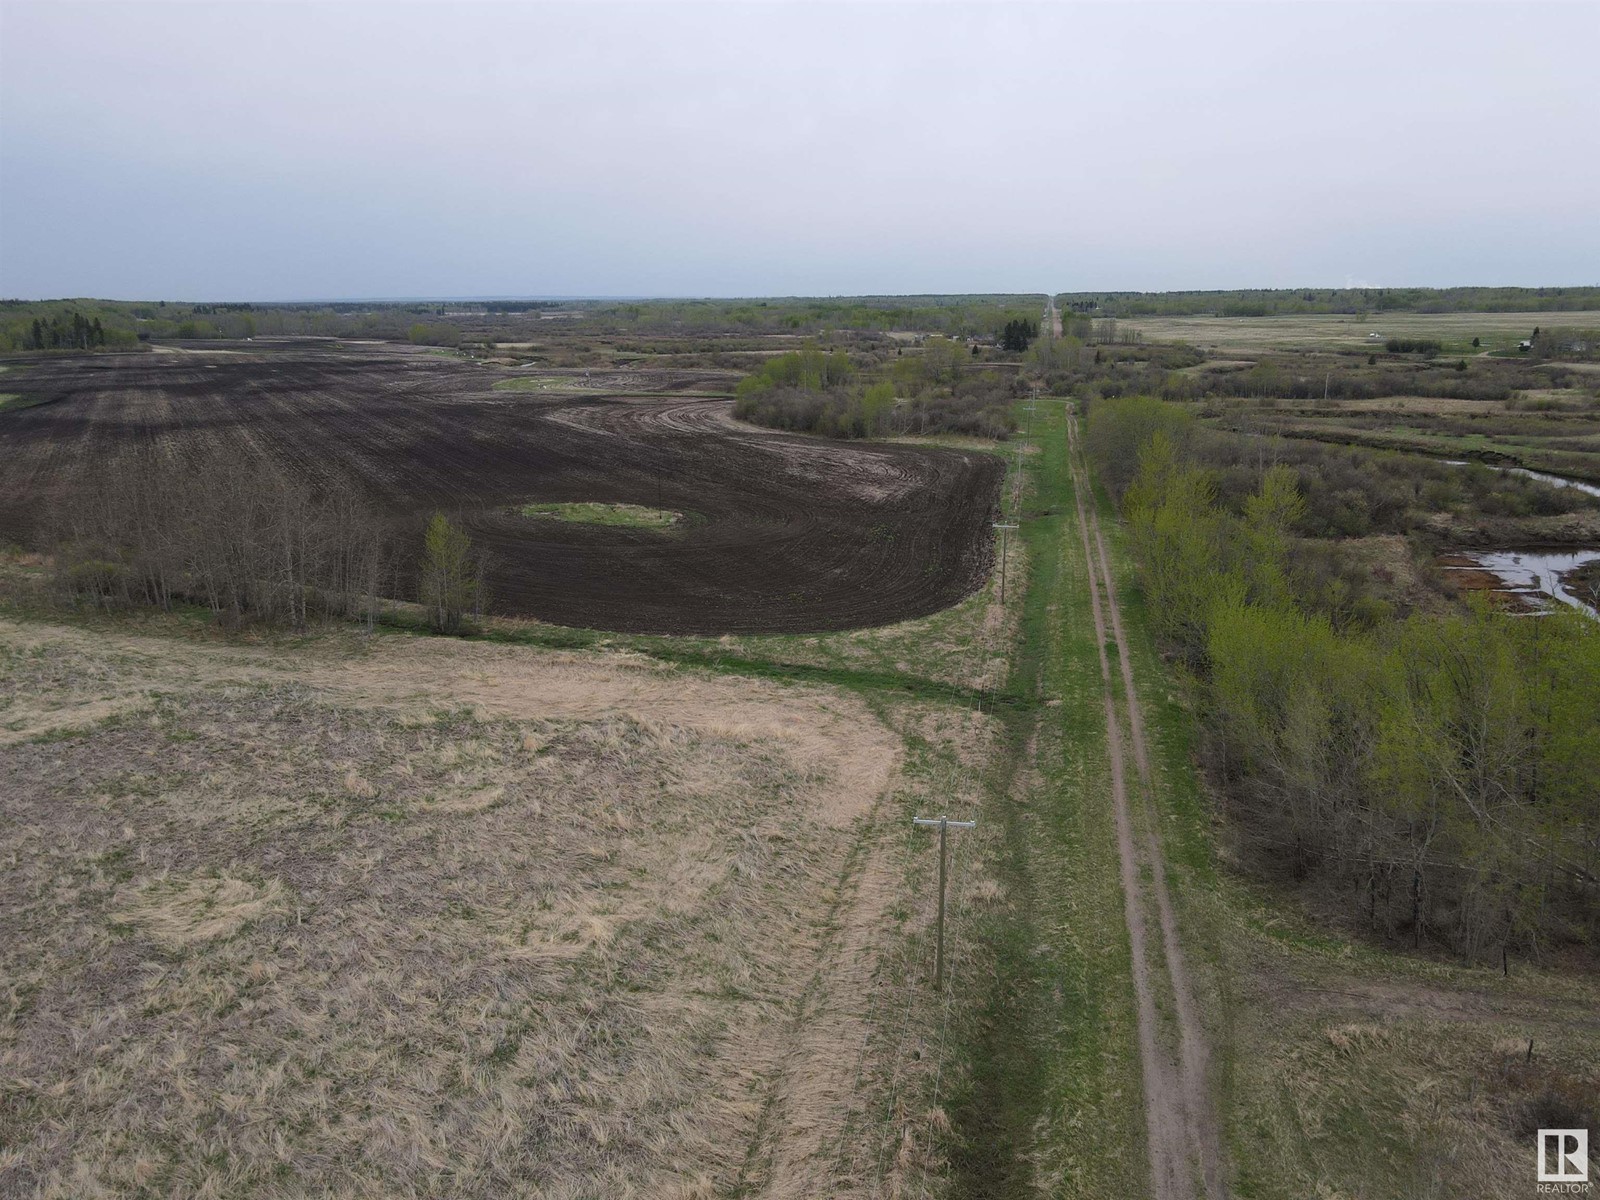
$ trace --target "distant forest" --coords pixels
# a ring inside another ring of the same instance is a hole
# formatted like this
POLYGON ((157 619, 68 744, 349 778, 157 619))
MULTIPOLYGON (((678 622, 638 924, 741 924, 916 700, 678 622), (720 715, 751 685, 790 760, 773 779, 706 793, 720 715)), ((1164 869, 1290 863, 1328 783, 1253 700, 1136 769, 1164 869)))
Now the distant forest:
POLYGON ((1045 300, 1041 294, 765 299, 674 299, 627 301, 341 301, 318 303, 203 303, 69 299, 41 301, 0 300, 0 353, 44 349, 129 348, 142 341, 236 339, 260 336, 310 336, 398 340, 443 347, 529 337, 545 318, 582 317, 586 332, 659 335, 796 334, 808 336, 834 331, 884 332, 903 329, 954 337, 1001 338, 1008 326, 1037 325, 1045 300), (99 328, 93 342, 53 330, 79 330, 99 328))
POLYGON ((1045 305, 1042 294, 876 296, 824 298, 657 300, 601 305, 592 314, 598 321, 643 330, 686 333, 733 328, 749 332, 814 334, 837 330, 885 332, 895 330, 942 334, 953 337, 1001 337, 1008 323, 1038 320, 1045 305))
POLYGON ((469 324, 553 309, 575 309, 581 305, 543 301, 505 301, 341 302, 293 304, 143 301, 131 302, 82 299, 38 301, 0 300, 0 352, 38 350, 129 349, 144 341, 238 339, 260 336, 311 336, 386 339, 455 346, 469 324))
POLYGON ((1351 288, 1251 289, 1212 291, 1064 293, 1056 297, 1063 312, 1105 317, 1213 315, 1235 317, 1315 314, 1501 312, 1589 311, 1600 309, 1600 286, 1531 288, 1498 287, 1420 288, 1351 288))
MULTIPOLYGON (((396 340, 441 347, 512 341, 551 332, 578 316, 586 333, 646 336, 819 335, 835 332, 874 334, 901 331, 1003 342, 1016 351, 1037 337, 1043 295, 997 294, 744 299, 349 301, 287 303, 61 300, 0 300, 0 352, 129 349, 144 341, 238 339, 260 336, 310 336, 396 340)), ((1141 316, 1213 315, 1243 317, 1302 314, 1600 311, 1600 287, 1565 288, 1313 289, 1151 293, 1068 293, 1058 297, 1067 335, 1086 340, 1115 341, 1091 336, 1092 321, 1141 316)))

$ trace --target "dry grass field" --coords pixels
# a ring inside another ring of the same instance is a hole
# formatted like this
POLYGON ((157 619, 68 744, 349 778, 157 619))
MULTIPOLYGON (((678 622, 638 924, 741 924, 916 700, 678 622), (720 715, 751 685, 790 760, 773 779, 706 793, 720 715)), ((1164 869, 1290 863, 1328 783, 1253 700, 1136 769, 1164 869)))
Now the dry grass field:
POLYGON ((1600 992, 1592 972, 1554 955, 1542 966, 1513 960, 1507 977, 1497 967, 1394 954, 1317 926, 1271 896, 1231 887, 1226 900, 1191 892, 1195 909, 1214 911, 1230 978, 1217 982, 1228 1023, 1227 1091, 1238 1195, 1356 1197, 1387 1200, 1533 1195, 1536 1130, 1582 1126, 1600 1103, 1600 992))
POLYGON ((1220 353, 1253 353, 1278 348, 1357 350, 1392 337, 1426 337, 1448 342, 1467 342, 1479 336, 1484 350, 1512 348, 1536 328, 1591 327, 1595 320, 1595 313, 1393 313, 1372 313, 1364 321, 1355 316, 1314 314, 1276 317, 1142 317, 1117 320, 1119 331, 1138 331, 1146 341, 1182 342, 1220 353))
MULTIPOLYGON (((2 621, 0 635, 0 770, 8 781, 0 847, 0 1194, 42 1196, 816 1196, 915 1190, 916 1156, 904 1123, 923 1064, 904 1015, 920 979, 904 930, 925 924, 924 901, 904 886, 914 843, 899 828, 924 783, 901 767, 903 742, 849 693, 696 673, 626 653, 575 653, 339 633, 280 645, 2 621)), ((897 709, 925 741, 974 737, 970 721, 897 709)))

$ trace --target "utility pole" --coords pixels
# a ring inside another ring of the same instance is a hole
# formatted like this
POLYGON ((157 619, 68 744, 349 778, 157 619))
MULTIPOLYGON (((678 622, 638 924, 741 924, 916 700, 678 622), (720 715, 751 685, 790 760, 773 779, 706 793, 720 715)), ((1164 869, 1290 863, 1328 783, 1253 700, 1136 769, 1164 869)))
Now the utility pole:
POLYGON ((970 829, 975 827, 976 821, 954 821, 943 815, 937 819, 913 818, 914 826, 939 827, 939 868, 938 877, 939 895, 937 921, 935 986, 937 991, 942 991, 944 971, 944 934, 946 903, 947 853, 947 831, 952 828, 959 829, 970 829))
POLYGON ((1007 535, 1009 531, 1020 527, 1015 524, 993 523, 993 527, 1001 531, 1002 535, 1002 542, 1000 554, 1001 575, 1000 588, 1000 602, 1003 608, 1005 603, 1006 559, 1007 535))

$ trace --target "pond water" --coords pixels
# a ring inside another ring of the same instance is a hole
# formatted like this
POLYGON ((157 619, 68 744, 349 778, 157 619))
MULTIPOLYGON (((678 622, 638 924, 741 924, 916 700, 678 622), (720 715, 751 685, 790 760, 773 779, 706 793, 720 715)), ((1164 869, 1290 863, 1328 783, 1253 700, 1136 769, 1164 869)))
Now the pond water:
POLYGON ((1562 580, 1568 573, 1589 563, 1600 562, 1600 549, 1574 551, 1511 551, 1461 552, 1461 557, 1472 559, 1479 567, 1497 576, 1506 586, 1507 592, 1535 592, 1595 615, 1599 615, 1586 588, 1581 596, 1562 580))

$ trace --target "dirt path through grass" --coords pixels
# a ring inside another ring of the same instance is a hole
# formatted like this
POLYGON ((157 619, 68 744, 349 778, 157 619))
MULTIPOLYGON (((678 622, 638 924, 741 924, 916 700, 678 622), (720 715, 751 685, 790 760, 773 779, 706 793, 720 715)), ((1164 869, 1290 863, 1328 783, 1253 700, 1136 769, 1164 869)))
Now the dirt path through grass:
POLYGON ((1153 1191, 1157 1197, 1192 1197, 1197 1167, 1208 1198, 1224 1196, 1218 1124, 1210 1099, 1206 1037, 1198 1016, 1167 885, 1153 793, 1153 775, 1124 630, 1104 539, 1094 505, 1083 500, 1089 485, 1074 412, 1068 411, 1068 430, 1076 512, 1090 579, 1094 623, 1098 639, 1122 881, 1133 964, 1153 1191), (1143 802, 1144 836, 1136 836, 1126 782, 1126 758, 1130 748, 1143 802), (1125 747, 1107 648, 1107 618, 1119 666, 1129 744, 1125 747), (1161 948, 1160 966, 1152 967, 1148 938, 1149 904, 1152 899, 1161 948), (1171 1009, 1164 1021, 1156 990, 1171 998, 1171 1009))

